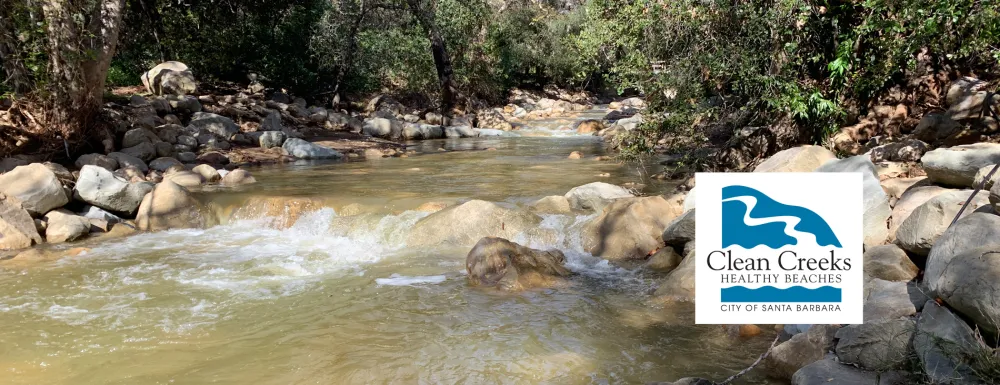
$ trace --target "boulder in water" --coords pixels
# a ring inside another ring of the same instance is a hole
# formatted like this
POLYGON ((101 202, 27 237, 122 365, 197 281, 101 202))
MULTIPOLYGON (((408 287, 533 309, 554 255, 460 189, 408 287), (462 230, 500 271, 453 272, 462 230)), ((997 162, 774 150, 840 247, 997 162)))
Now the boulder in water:
POLYGON ((571 213, 571 210, 568 199, 563 196, 549 196, 540 199, 530 204, 529 209, 534 212, 540 214, 567 214, 571 213))
POLYGON ((663 231, 673 219, 682 214, 682 202, 678 199, 668 200, 661 196, 633 197, 617 199, 605 207, 601 215, 584 225, 582 237, 584 249, 596 256, 614 261, 643 259, 662 245, 662 237, 663 231))
POLYGON ((228 185, 237 185, 255 183, 256 181, 254 177, 247 171, 242 169, 237 169, 223 175, 220 181, 221 184, 228 185))
POLYGON ((655 295, 664 299, 672 301, 695 301, 695 262, 694 251, 685 254, 679 265, 668 274, 660 284, 655 293, 655 295))
POLYGON ((88 219, 74 214, 64 209, 59 209, 48 212, 45 216, 47 224, 45 232, 46 241, 50 243, 57 243, 73 241, 89 234, 91 225, 88 219))
POLYGON ((306 141, 302 139, 294 138, 287 138, 282 145, 283 152, 288 155, 303 159, 339 159, 344 156, 335 150, 306 141))
POLYGON ((569 202, 571 208, 581 210, 586 210, 601 211, 607 204, 616 199, 630 197, 634 196, 631 192, 622 187, 602 182, 595 182, 580 186, 575 187, 569 191, 564 195, 569 202))
POLYGON ((212 183, 219 181, 222 177, 215 168, 209 165, 205 164, 200 165, 196 166, 191 171, 198 174, 207 182, 212 183))
POLYGON ((188 190, 168 180, 164 180, 155 187, 152 192, 146 195, 139 206, 136 219, 136 226, 138 230, 147 231, 155 231, 176 228, 202 228, 210 223, 203 212, 201 203, 192 197, 188 190))
POLYGON ((198 173, 185 170, 169 172, 164 175, 163 181, 170 181, 184 187, 188 188, 197 187, 205 183, 205 178, 198 173))
POLYGON ((74 197, 79 200, 104 209, 129 216, 135 212, 144 196, 153 189, 153 185, 147 182, 131 183, 116 176, 111 172, 100 167, 88 165, 81 169, 79 178, 74 190, 74 197))
POLYGON ((459 205, 450 207, 429 215, 414 224, 407 238, 407 246, 414 247, 440 245, 450 245, 471 247, 479 240, 485 237, 497 237, 509 239, 533 229, 541 222, 541 218, 536 215, 527 212, 504 207, 496 203, 478 200, 473 200, 459 205))
POLYGON ((41 242, 41 238, 29 213, 18 204, 5 199, 0 199, 0 248, 5 250, 25 248, 41 242))
POLYGON ((559 282, 561 278, 571 274, 565 267, 566 258, 560 250, 549 250, 545 251, 532 249, 502 238, 490 237, 484 237, 477 243, 467 255, 466 266, 470 283, 474 286, 484 286, 493 287, 507 291, 515 291, 538 287, 549 287, 559 282))
POLYGON ((56 174, 48 167, 40 163, 33 163, 27 165, 15 167, 12 171, 0 175, 0 193, 6 194, 6 199, 12 199, 30 214, 37 217, 51 210, 62 206, 69 202, 69 198, 56 174))

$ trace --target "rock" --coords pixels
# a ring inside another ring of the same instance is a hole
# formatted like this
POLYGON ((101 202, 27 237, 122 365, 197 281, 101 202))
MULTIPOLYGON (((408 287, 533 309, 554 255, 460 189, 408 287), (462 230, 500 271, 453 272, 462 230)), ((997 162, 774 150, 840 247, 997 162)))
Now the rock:
POLYGON ((886 179, 881 182, 883 188, 890 199, 890 201, 899 201, 905 193, 911 189, 928 186, 929 182, 924 175, 920 177, 904 178, 898 178, 886 179))
MULTIPOLYGON (((961 121, 980 118, 984 103, 986 103, 989 93, 985 91, 966 93, 958 98, 955 104, 951 104, 946 114, 956 121, 961 121)), ((992 97, 991 105, 997 105, 1000 101, 1000 97, 994 94, 992 97)))
POLYGON ((791 379, 791 385, 907 385, 911 383, 901 372, 893 372, 879 373, 861 370, 851 366, 838 363, 832 355, 803 367, 794 373, 791 379))
POLYGON ((149 143, 151 144, 160 141, 159 137, 151 131, 145 128, 137 128, 127 131, 124 135, 122 141, 122 147, 132 147, 144 143, 149 143))
POLYGON ((573 151, 568 157, 568 159, 581 159, 584 157, 582 153, 579 151, 573 151))
POLYGON ((50 243, 59 243, 77 240, 88 234, 89 234, 91 225, 88 219, 76 215, 64 209, 59 209, 48 212, 45 216, 47 224, 45 233, 46 241, 50 243))
POLYGON ((117 223, 122 221, 123 219, 114 214, 98 207, 90 205, 86 205, 79 213, 79 215, 85 218, 103 220, 110 223, 117 223))
POLYGON ((514 238, 521 234, 535 229, 542 219, 533 214, 504 207, 492 202, 473 200, 459 205, 450 207, 432 214, 420 220, 413 225, 406 242, 408 247, 420 247, 444 244, 458 246, 471 247, 480 239, 484 237, 498 237, 507 239, 514 238))
POLYGON ((285 134, 279 131, 266 131, 260 134, 259 141, 260 148, 270 148, 281 147, 284 142, 286 138, 285 134))
POLYGON ((619 198, 631 197, 635 196, 626 189, 622 187, 602 182, 595 182, 580 186, 575 187, 569 191, 564 195, 569 201, 571 208, 581 210, 588 210, 599 211, 612 201, 619 198))
POLYGON ((145 98, 139 95, 132 95, 129 99, 129 105, 132 107, 144 107, 149 105, 145 98))
POLYGON ((864 301, 863 318, 865 323, 884 320, 897 319, 901 317, 907 317, 917 313, 928 298, 921 290, 912 283, 888 281, 872 277, 865 282, 864 291, 864 301))
POLYGON ((41 242, 41 238, 32 219, 31 215, 18 204, 3 198, 0 202, 0 249, 7 250, 25 248, 30 247, 41 242))
POLYGON ((645 384, 647 385, 719 385, 711 380, 701 378, 689 377, 685 377, 673 382, 653 382, 645 384))
POLYGON ((86 154, 79 157, 74 164, 78 168, 82 168, 86 165, 94 165, 113 171, 119 168, 119 163, 112 156, 95 153, 86 154))
POLYGON ((228 185, 237 185, 255 183, 256 181, 255 179, 248 171, 240 169, 236 169, 223 175, 220 181, 221 184, 228 185))
POLYGON ((144 142, 135 146, 122 149, 120 152, 136 158, 143 159, 141 160, 147 161, 151 160, 155 158, 157 153, 155 148, 152 143, 144 142))
POLYGON ((575 124, 574 129, 578 133, 582 134, 586 134, 595 133, 604 129, 605 127, 601 121, 592 119, 585 120, 579 121, 575 124))
POLYGON ((939 282, 956 256, 966 254, 972 250, 984 247, 1000 247, 1000 216, 986 213, 974 213, 962 218, 941 234, 928 256, 923 281, 931 296, 936 296, 939 282))
POLYGON ((921 187, 911 188, 901 195, 895 204, 890 218, 889 237, 889 241, 896 241, 898 230, 900 226, 912 213, 916 209, 924 204, 931 199, 946 192, 956 191, 937 186, 923 186, 921 187))
POLYGON ((477 123, 479 128, 495 129, 505 131, 509 131, 513 129, 513 126, 504 118, 502 114, 493 109, 481 110, 477 115, 477 123))
POLYGON ((451 127, 444 127, 444 133, 446 138, 463 138, 478 137, 479 135, 478 131, 470 126, 453 126, 451 127))
POLYGON ((402 137, 403 125, 399 121, 382 118, 371 118, 364 121, 361 133, 375 137, 391 139, 402 137))
POLYGON ((1000 144, 992 143, 975 143, 977 144, 964 145, 947 148, 939 148, 926 153, 920 160, 928 177, 931 181, 938 184, 962 187, 972 186, 977 172, 983 167, 1000 163, 1000 144))
POLYGON ((205 179, 200 174, 189 171, 177 171, 164 174, 164 181, 169 181, 186 188, 197 187, 205 183, 205 179))
POLYGON ((835 154, 821 146, 806 145, 783 150, 773 155, 755 168, 753 172, 811 172, 829 161, 837 159, 835 154))
POLYGON ((928 143, 938 143, 955 134, 962 130, 962 125, 946 115, 937 113, 929 113, 924 116, 913 131, 913 136, 918 140, 928 143))
POLYGON ((99 167, 89 165, 80 170, 80 175, 74 190, 74 198, 110 211, 131 216, 136 210, 144 196, 153 189, 152 184, 147 182, 139 183, 129 183, 123 179, 115 176, 111 172, 99 167))
POLYGON ((165 181, 155 186, 151 193, 143 198, 138 210, 136 220, 136 229, 143 231, 155 231, 176 228, 198 228, 205 227, 209 222, 203 213, 201 203, 192 197, 188 190, 170 181, 165 181))
POLYGON ((865 369, 882 372, 890 370, 903 369, 909 358, 914 354, 911 350, 911 341, 916 329, 916 321, 909 319, 896 319, 846 326, 837 331, 836 337, 839 341, 836 346, 836 353, 841 363, 856 364, 865 369))
MULTIPOLYGON (((991 335, 1000 335, 1000 278, 1000 247, 993 245, 975 248, 968 244, 960 254, 951 256, 947 262, 935 261, 935 269, 930 277, 925 277, 925 282, 932 293, 949 305, 952 309, 966 316, 991 335)), ((984 243, 982 239, 967 239, 967 243, 984 243)), ((998 230, 995 228, 984 230, 993 234, 998 230)), ((991 240, 985 243, 997 243, 991 240)))
MULTIPOLYGON (((31 163, 23 159, 15 158, 3 158, 0 162, 0 174, 8 172, 19 166, 30 164, 31 163)), ((98 153, 94 155, 99 155, 98 153)))
POLYGON ((595 256, 614 261, 642 259, 661 246, 662 232, 671 221, 682 213, 682 202, 678 199, 665 199, 661 196, 633 197, 617 199, 606 206, 598 217, 584 225, 582 232, 583 248, 595 256))
POLYGON ((402 133, 402 139, 413 140, 439 139, 445 137, 444 128, 440 126, 434 125, 414 123, 406 123, 403 128, 402 133))
POLYGON ((570 276, 570 271, 565 268, 566 257, 558 250, 534 250, 502 238, 490 237, 484 237, 476 244, 468 254, 466 260, 466 265, 469 283, 473 286, 487 286, 506 291, 516 291, 536 287, 548 287, 560 281, 562 277, 570 276))
POLYGON ((284 126, 283 126, 280 113, 276 111, 270 111, 265 118, 261 121, 260 130, 263 131, 276 131, 280 132, 284 131, 284 126))
POLYGON ((646 261, 645 266, 648 269, 663 273, 668 273, 674 270, 681 264, 683 257, 670 247, 663 247, 658 250, 646 261))
MULTIPOLYGON (((902 222, 896 233, 896 243, 903 249, 915 254, 922 256, 928 255, 936 240, 948 227, 971 194, 973 190, 961 190, 942 193, 930 199, 922 205, 913 210, 911 214, 902 222)), ((963 217, 971 214, 984 205, 989 209, 989 194, 980 190, 963 213, 963 217)))
POLYGON ((186 146, 192 149, 197 147, 199 144, 197 138, 187 135, 179 135, 177 138, 177 144, 186 146))
POLYGON ((202 164, 194 167, 191 171, 202 176, 206 182, 217 182, 222 178, 214 167, 206 164, 202 164))
POLYGON ((194 114, 187 129, 195 132, 206 131, 216 136, 221 139, 227 140, 231 137, 239 132, 239 126, 229 118, 212 113, 200 112, 194 114))
POLYGON ((52 170, 40 163, 33 163, 28 165, 15 167, 17 168, 0 176, 0 193, 6 194, 6 200, 14 200, 32 216, 39 216, 53 209, 61 207, 69 202, 69 198, 56 174, 52 170))
POLYGON ((203 111, 202 110, 202 106, 198 98, 191 96, 183 96, 179 97, 170 97, 168 101, 173 110, 183 114, 191 114, 203 111))
POLYGON ((195 153, 188 151, 181 152, 177 152, 176 156, 176 160, 183 163, 191 163, 197 161, 197 156, 195 153))
POLYGON ((213 152, 207 152, 202 154, 197 157, 197 161, 203 163, 221 166, 226 165, 230 163, 230 159, 225 155, 219 152, 211 151, 213 152))
POLYGON ((111 152, 108 156, 115 160, 119 167, 124 168, 129 167, 133 167, 144 173, 148 172, 149 168, 143 160, 125 153, 117 152, 111 152))
POLYGON ((970 358, 982 353, 984 349, 975 338, 973 330, 963 321, 945 308, 938 305, 933 301, 928 301, 917 322, 917 330, 913 338, 913 347, 925 374, 933 384, 982 384, 986 383, 975 376, 975 371, 970 365, 970 358))
POLYGON ((141 76, 142 82, 149 92, 155 95, 171 94, 180 95, 191 94, 195 92, 197 83, 192 73, 187 66, 183 63, 175 61, 168 61, 159 64, 148 71, 141 76))
POLYGON ((848 158, 830 161, 815 169, 816 172, 861 172, 863 176, 863 222, 864 242, 865 248, 883 244, 888 238, 888 219, 891 213, 887 196, 882 188, 874 165, 868 156, 862 155, 848 158))
POLYGON ((149 105, 152 106, 156 113, 162 115, 167 115, 173 113, 172 108, 169 102, 164 99, 157 98, 149 101, 149 105))
POLYGON ((679 265, 666 276, 655 292, 655 296, 674 301, 695 301, 695 262, 694 251, 685 254, 679 265))
POLYGON ((791 379, 796 372, 810 364, 823 359, 827 352, 833 348, 835 334, 840 325, 813 325, 808 331, 794 335, 791 339, 779 344, 772 349, 771 353, 763 362, 763 367, 767 370, 768 374, 781 379, 791 379))
POLYGON ((539 214, 567 214, 571 213, 571 210, 568 199, 563 196, 549 196, 542 198, 529 205, 530 210, 539 214))
POLYGON ((343 155, 332 149, 308 142, 304 140, 296 138, 288 138, 283 142, 282 149, 284 154, 303 159, 341 159, 343 155))
POLYGON ((894 244, 876 246, 866 250, 863 257, 864 261, 864 272, 867 276, 881 279, 889 281, 900 281, 907 282, 912 280, 917 276, 919 269, 909 258, 904 251, 894 244))
POLYGON ((667 226, 662 235, 662 239, 666 245, 676 248, 682 248, 687 243, 695 240, 696 217, 696 213, 694 209, 690 209, 685 211, 679 216, 672 220, 667 226))
POLYGON ((154 143, 155 151, 158 157, 169 157, 174 155, 174 149, 172 145, 166 142, 161 142, 154 143))
POLYGON ((433 112, 428 112, 424 118, 427 123, 431 125, 437 125, 439 126, 443 124, 444 117, 440 114, 433 112))
POLYGON ((1000 178, 1000 168, 988 179, 986 178, 993 169, 995 165, 989 165, 981 168, 976 173, 972 187, 974 188, 983 185, 982 189, 986 190, 990 190, 996 183, 1000 178))
POLYGON ((901 162, 918 162, 928 149, 927 144, 919 140, 913 139, 907 139, 900 142, 892 143, 874 148, 871 151, 870 159, 874 162, 888 161, 901 162))
POLYGON ((177 159, 169 157, 161 157, 154 160, 149 163, 149 168, 158 171, 163 172, 175 165, 180 166, 184 165, 177 159))

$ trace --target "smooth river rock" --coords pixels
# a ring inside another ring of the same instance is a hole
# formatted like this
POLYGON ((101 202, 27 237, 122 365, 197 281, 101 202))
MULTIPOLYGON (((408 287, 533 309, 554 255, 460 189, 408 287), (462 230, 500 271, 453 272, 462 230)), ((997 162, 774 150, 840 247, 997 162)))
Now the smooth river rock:
POLYGON ((662 234, 662 239, 666 245, 676 248, 683 248, 685 244, 695 239, 696 217, 696 212, 694 208, 686 211, 681 215, 671 221, 662 234))
POLYGON ((130 216, 134 213, 145 195, 153 189, 153 184, 147 182, 131 183, 100 167, 89 165, 80 170, 80 175, 74 190, 74 197, 79 200, 113 212, 130 216))
POLYGON ((941 194, 955 190, 950 189, 938 186, 921 186, 911 188, 902 193, 892 210, 889 229, 889 240, 894 242, 896 240, 899 227, 912 213, 916 209, 931 199, 941 194))
POLYGON ((29 213, 16 203, 3 199, 0 202, 0 249, 6 249, 4 250, 25 248, 41 242, 41 237, 38 232, 34 222, 29 213))
MULTIPOLYGON (((972 190, 957 190, 939 194, 918 207, 902 222, 896 233, 896 242, 901 248, 917 255, 924 256, 928 254, 938 238, 948 227, 959 211, 972 193, 972 190)), ((989 193, 980 190, 963 213, 963 217, 970 215, 983 206, 989 207, 989 193)))
POLYGON ((677 267, 671 271, 661 282, 654 294, 656 296, 669 301, 695 301, 695 260, 694 253, 691 252, 686 254, 677 267))
POLYGON ((549 287, 561 281, 562 277, 570 276, 570 272, 565 266, 566 258, 560 250, 538 250, 529 248, 502 238, 490 237, 483 237, 469 252, 466 259, 466 266, 469 282, 474 286, 494 287, 506 291, 517 291, 529 288, 540 287, 549 287))
POLYGON ((932 284, 934 294, 954 310, 969 318, 990 335, 1000 335, 1000 246, 987 246, 968 250, 953 256, 932 284))
POLYGON ((967 253, 972 250, 986 247, 1000 249, 1000 216, 986 213, 974 213, 960 219, 955 225, 943 232, 929 254, 927 260, 923 280, 924 285, 932 296, 936 296, 939 282, 951 264, 955 257, 967 253))
POLYGON ((287 138, 282 145, 282 149, 284 154, 303 159, 339 159, 344 156, 335 150, 322 146, 297 138, 287 138))
POLYGON ((616 199, 606 206, 600 215, 584 225, 582 232, 583 248, 593 255, 612 261, 642 259, 661 246, 663 230, 671 221, 682 213, 682 201, 678 198, 666 199, 661 196, 651 196, 649 197, 631 197, 616 199))
POLYGON ((811 172, 829 161, 837 159, 836 155, 829 150, 821 146, 809 145, 805 145, 780 151, 755 167, 754 172, 811 172))
POLYGON ((512 239, 521 234, 537 228, 542 218, 525 211, 512 209, 490 202, 479 200, 474 200, 455 206, 449 207, 434 213, 420 220, 413 225, 407 238, 407 247, 417 247, 439 245, 449 245, 471 247, 481 239, 490 236, 508 239, 512 239))
POLYGON ((152 191, 143 198, 139 206, 136 218, 136 229, 143 231, 156 231, 174 228, 198 228, 205 227, 209 222, 202 210, 202 205, 183 187, 167 180, 163 180, 152 191))
POLYGON ((86 235, 90 232, 91 223, 88 219, 74 214, 64 209, 59 209, 48 212, 45 216, 47 224, 45 232, 46 243, 58 243, 72 241, 79 239, 86 235))
POLYGON ((906 282, 915 278, 919 272, 919 268, 914 264, 903 250, 896 245, 893 244, 874 246, 866 250, 863 255, 865 275, 889 281, 901 281, 906 282))
POLYGON ((0 193, 6 194, 7 199, 14 199, 30 214, 37 217, 53 209, 61 207, 70 201, 56 174, 49 168, 39 162, 26 165, 19 166, 8 172, 0 175, 0 193))
POLYGON ((569 191, 564 195, 569 202, 571 208, 579 210, 586 210, 601 211, 607 204, 616 199, 635 196, 630 191, 622 187, 602 182, 594 182, 581 186, 575 187, 569 191))
POLYGON ((891 214, 888 198, 879 181, 876 169, 869 156, 860 155, 848 158, 830 161, 815 169, 816 172, 860 172, 863 176, 863 221, 864 242, 865 248, 883 244, 887 241, 889 232, 888 227, 888 220, 891 214))
POLYGON ((920 159, 929 179, 937 184, 961 187, 971 187, 978 171, 983 167, 1000 163, 1000 144, 992 143, 974 143, 976 144, 963 145, 946 148, 939 148, 928 152, 920 159))

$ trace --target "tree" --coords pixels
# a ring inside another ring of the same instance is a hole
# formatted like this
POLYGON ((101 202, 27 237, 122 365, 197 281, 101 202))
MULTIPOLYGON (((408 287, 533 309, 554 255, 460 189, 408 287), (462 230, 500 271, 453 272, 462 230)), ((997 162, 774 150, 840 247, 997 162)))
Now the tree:
POLYGON ((427 35, 430 42, 430 46, 441 89, 441 112, 446 119, 450 119, 455 103, 457 88, 454 78, 454 72, 451 61, 447 51, 445 42, 440 33, 435 20, 435 12, 436 4, 435 0, 429 0, 427 5, 423 6, 421 0, 407 0, 407 4, 412 13, 427 35))
POLYGON ((94 121, 101 105, 108 70, 116 49, 125 0, 46 0, 41 4, 46 26, 48 65, 50 104, 46 124, 52 127, 67 141, 79 140, 94 121))

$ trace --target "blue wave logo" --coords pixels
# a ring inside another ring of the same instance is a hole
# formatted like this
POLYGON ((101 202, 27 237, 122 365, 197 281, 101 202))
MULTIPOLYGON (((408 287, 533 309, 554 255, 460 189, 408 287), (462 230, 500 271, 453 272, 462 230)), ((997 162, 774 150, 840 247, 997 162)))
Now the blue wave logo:
POLYGON ((748 302, 803 303, 822 303, 841 302, 842 298, 842 294, 841 289, 829 286, 824 286, 814 289, 810 289, 800 286, 795 286, 784 289, 779 289, 772 286, 764 286, 759 288, 751 289, 740 285, 721 289, 721 302, 725 303, 748 302))
POLYGON ((780 203, 756 189, 739 185, 733 185, 722 188, 722 247, 739 246, 748 249, 761 245, 776 249, 786 246, 798 245, 800 239, 809 238, 806 234, 811 234, 819 246, 827 246, 842 247, 840 242, 826 221, 815 212, 803 207, 780 203))

